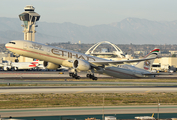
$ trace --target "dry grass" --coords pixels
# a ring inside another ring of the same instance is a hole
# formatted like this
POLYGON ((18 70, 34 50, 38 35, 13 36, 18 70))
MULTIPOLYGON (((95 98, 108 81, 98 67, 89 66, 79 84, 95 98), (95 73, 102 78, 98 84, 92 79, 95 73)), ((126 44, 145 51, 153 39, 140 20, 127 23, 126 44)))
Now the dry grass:
POLYGON ((156 105, 159 98, 161 104, 166 105, 176 105, 177 103, 177 92, 173 92, 175 93, 108 93, 102 94, 100 93, 88 93, 82 94, 84 93, 74 94, 25 94, 10 94, 12 95, 5 94, 1 94, 0 97, 0 109, 4 109, 23 108, 28 108, 47 107, 64 107, 69 106, 67 107, 78 106, 101 106, 103 102, 103 95, 105 96, 105 106, 110 106, 129 105, 156 105))

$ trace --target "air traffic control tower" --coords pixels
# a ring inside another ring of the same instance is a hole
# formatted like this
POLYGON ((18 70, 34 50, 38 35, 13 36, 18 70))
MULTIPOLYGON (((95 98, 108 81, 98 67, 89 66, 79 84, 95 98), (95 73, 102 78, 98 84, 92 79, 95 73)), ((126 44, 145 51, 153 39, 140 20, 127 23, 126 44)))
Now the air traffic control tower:
POLYGON ((24 27, 24 32, 23 30, 24 34, 24 40, 35 41, 35 36, 36 30, 35 32, 35 27, 37 27, 36 22, 39 21, 40 17, 40 15, 38 13, 34 12, 35 8, 33 6, 29 5, 28 5, 24 8, 25 12, 24 12, 19 15, 20 20, 23 21, 24 24, 20 26, 24 27))
MULTIPOLYGON (((24 32, 23 30, 24 36, 24 40, 33 41, 34 43, 35 39, 35 35, 36 31, 35 32, 35 27, 37 27, 36 22, 39 21, 40 17, 40 15, 38 13, 34 12, 35 8, 31 5, 28 5, 24 8, 25 12, 21 13, 19 16, 20 20, 24 23, 20 26, 24 27, 24 32)), ((21 56, 17 59, 19 59, 19 62, 31 62, 34 60, 31 58, 21 56)))

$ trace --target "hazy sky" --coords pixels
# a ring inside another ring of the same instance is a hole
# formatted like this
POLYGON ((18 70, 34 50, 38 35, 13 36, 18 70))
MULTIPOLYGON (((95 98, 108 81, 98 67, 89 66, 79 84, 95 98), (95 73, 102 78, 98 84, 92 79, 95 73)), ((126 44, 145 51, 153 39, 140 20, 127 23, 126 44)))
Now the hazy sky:
POLYGON ((177 20, 177 0, 0 0, 0 17, 6 17, 17 18, 20 13, 24 12, 24 7, 27 5, 33 5, 35 8, 35 12, 36 12, 41 15, 41 17, 40 21, 61 23, 65 22, 69 22, 81 25, 89 26, 103 24, 109 24, 114 22, 118 22, 128 17, 144 18, 145 19, 159 21, 172 21, 177 20))

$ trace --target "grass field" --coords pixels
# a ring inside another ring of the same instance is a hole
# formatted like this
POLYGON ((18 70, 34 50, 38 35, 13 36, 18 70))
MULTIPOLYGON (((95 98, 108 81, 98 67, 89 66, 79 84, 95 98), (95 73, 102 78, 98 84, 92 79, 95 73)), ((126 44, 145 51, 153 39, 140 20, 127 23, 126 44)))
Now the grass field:
POLYGON ((44 93, 38 94, 10 94, 12 95, 4 94, 0 94, 0 109, 5 109, 24 108, 33 108, 52 107, 67 107, 86 106, 102 106, 103 104, 103 95, 104 97, 104 105, 107 106, 131 105, 157 105, 157 104, 159 98, 159 102, 163 105, 177 105, 177 92, 173 92, 175 93, 107 93, 103 94, 99 93, 90 93, 64 94, 42 94, 44 93))
MULTIPOLYGON (((162 105, 177 105, 177 92, 169 93, 154 93, 148 92, 150 93, 104 93, 106 94, 101 93, 97 93, 89 94, 91 93, 59 94, 43 94, 45 93, 37 94, 0 94, 0 109, 26 108, 33 108, 52 107, 66 107, 87 106, 102 106, 103 102, 103 95, 104 97, 104 105, 107 106, 131 105, 157 105, 158 99, 162 105)), ((82 84, 73 84, 69 82, 66 84, 67 83, 62 84, 58 83, 45 83, 45 84, 41 82, 35 83, 33 83, 33 80, 27 80, 30 82, 26 83, 23 83, 23 79, 21 83, 10 83, 10 86, 130 86, 139 85, 144 86, 142 85, 150 86, 154 84, 152 83, 161 83, 159 82, 168 83, 174 83, 175 87, 177 84, 177 80, 175 79, 100 79, 97 81, 109 82, 111 83, 106 84, 101 84, 103 83, 96 84, 96 82, 89 79, 83 79, 77 80, 73 79, 69 79, 66 81, 92 81, 92 82, 88 84, 83 82, 82 84), (115 85, 115 82, 125 82, 125 84, 121 84, 117 83, 115 85), (151 83, 147 85, 146 83, 151 83), (143 84, 138 84, 141 83, 143 84)), ((0 83, 0 86, 5 87, 9 85, 6 83, 0 83)), ((56 79, 54 80, 50 80, 53 81, 65 81, 62 79, 56 79)), ((158 86, 158 84, 155 85, 158 86)))

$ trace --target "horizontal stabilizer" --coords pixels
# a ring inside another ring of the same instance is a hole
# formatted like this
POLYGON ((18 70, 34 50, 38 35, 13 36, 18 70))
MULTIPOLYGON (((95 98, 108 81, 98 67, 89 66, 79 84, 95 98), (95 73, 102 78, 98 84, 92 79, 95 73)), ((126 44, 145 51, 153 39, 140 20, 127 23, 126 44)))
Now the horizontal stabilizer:
POLYGON ((142 74, 145 75, 174 75, 171 73, 148 73, 146 74, 142 74))

